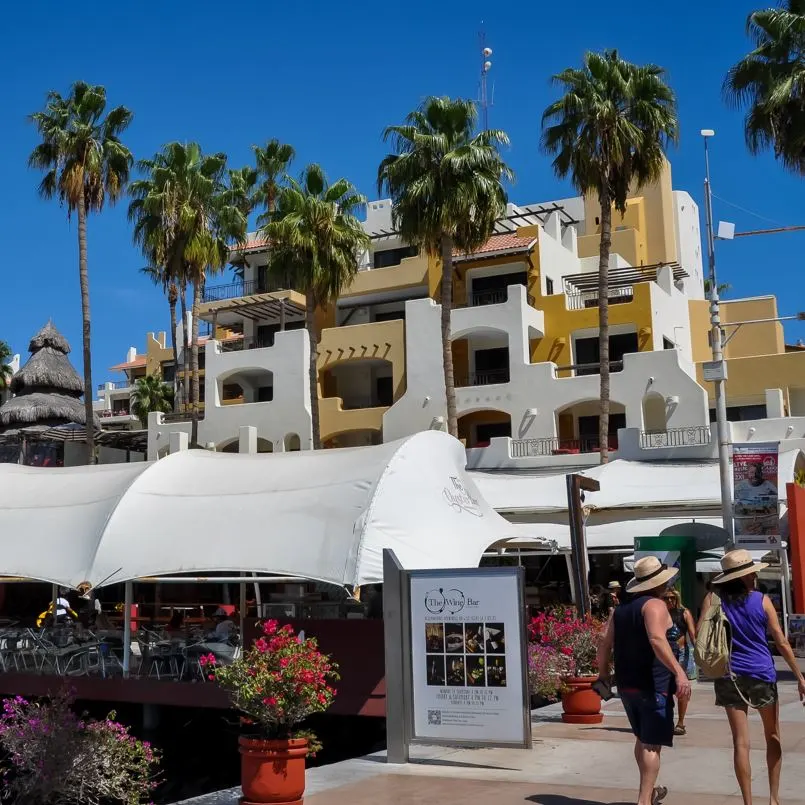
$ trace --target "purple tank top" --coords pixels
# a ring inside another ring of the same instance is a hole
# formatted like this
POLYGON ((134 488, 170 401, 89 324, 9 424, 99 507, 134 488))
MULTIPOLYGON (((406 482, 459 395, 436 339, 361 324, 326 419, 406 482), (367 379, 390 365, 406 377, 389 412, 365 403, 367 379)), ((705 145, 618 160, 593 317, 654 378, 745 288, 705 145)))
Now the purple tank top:
POLYGON ((777 677, 774 662, 767 641, 767 617, 763 607, 763 593, 753 590, 744 600, 732 603, 722 600, 722 606, 731 629, 732 641, 730 660, 730 670, 733 674, 749 677, 771 683, 776 682, 777 677))

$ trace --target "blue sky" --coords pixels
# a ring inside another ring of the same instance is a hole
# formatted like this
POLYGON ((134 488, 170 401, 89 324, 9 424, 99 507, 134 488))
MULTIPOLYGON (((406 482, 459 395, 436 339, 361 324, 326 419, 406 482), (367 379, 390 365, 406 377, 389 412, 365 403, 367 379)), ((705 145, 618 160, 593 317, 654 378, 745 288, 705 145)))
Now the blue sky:
MULTIPOLYGON (((696 15, 669 13, 667 4, 621 4, 620 9, 588 0, 565 3, 488 4, 469 0, 457 5, 411 0, 407 3, 241 2, 121 2, 14 3, 5 8, 0 37, 0 66, 6 78, 0 116, 2 174, 6 190, 0 197, 0 232, 4 245, 0 337, 25 356, 29 337, 50 317, 69 339, 79 371, 81 321, 77 269, 76 227, 57 204, 37 198, 38 176, 25 165, 36 138, 25 116, 41 107, 47 89, 65 92, 75 79, 106 85, 111 105, 126 104, 136 115, 125 140, 137 158, 151 155, 169 140, 198 140, 205 150, 227 152, 233 167, 250 161, 250 146, 275 136, 296 146, 299 166, 318 160, 332 178, 347 176, 366 194, 373 197, 376 165, 385 152, 379 136, 385 125, 397 122, 427 94, 476 96, 478 79, 478 32, 482 19, 493 54, 494 105, 489 124, 507 130, 513 143, 507 157, 517 174, 512 201, 531 202, 571 195, 571 188, 555 179, 548 159, 538 151, 540 114, 555 95, 548 78, 566 66, 578 65, 585 50, 617 47, 626 59, 663 64, 678 95, 682 135, 679 147, 671 154, 675 187, 689 190, 700 203, 703 172, 700 128, 716 129, 711 162, 716 195, 769 220, 762 220, 716 199, 715 217, 735 221, 738 231, 805 222, 803 182, 785 173, 769 156, 754 159, 745 151, 740 114, 726 107, 720 93, 723 74, 745 51, 744 18, 761 0, 708 0, 696 6, 696 15)), ((88 236, 93 330, 93 380, 97 384, 112 376, 107 368, 123 359, 130 344, 143 349, 145 332, 167 328, 167 302, 136 270, 144 263, 132 244, 124 203, 90 219, 88 236)), ((805 232, 744 239, 718 246, 719 280, 733 284, 732 295, 778 294, 781 316, 805 307, 801 291, 805 232)), ((805 338, 805 326, 797 322, 786 330, 788 339, 805 338)))

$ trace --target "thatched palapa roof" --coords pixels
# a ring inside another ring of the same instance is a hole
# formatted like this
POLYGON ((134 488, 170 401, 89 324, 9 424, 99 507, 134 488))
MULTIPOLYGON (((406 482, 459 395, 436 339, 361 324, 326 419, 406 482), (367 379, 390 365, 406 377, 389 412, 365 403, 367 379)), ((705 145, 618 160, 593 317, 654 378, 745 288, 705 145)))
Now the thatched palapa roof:
MULTIPOLYGON (((32 354, 28 361, 13 377, 9 386, 14 396, 0 407, 0 431, 23 428, 36 427, 46 428, 71 423, 86 425, 85 407, 81 399, 83 392, 83 383, 67 357, 71 346, 49 321, 31 340, 29 347, 32 354)), ((93 415, 93 425, 99 429, 99 419, 93 415)))

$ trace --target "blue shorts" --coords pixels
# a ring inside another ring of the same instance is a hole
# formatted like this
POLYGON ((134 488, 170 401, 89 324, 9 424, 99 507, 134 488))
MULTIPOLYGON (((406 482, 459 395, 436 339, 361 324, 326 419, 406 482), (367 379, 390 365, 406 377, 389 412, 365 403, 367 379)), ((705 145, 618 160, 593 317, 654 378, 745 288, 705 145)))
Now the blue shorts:
POLYGON ((634 735, 642 743, 647 745, 672 747, 673 743, 674 725, 674 696, 657 693, 632 690, 619 690, 620 696, 634 735))

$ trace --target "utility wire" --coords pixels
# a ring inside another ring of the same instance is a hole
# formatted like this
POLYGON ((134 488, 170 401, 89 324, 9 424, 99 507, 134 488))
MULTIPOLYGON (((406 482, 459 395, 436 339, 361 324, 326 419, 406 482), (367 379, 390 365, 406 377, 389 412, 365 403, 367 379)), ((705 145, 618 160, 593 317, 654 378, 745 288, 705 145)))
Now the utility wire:
POLYGON ((725 199, 719 196, 715 193, 711 191, 713 197, 726 204, 734 208, 753 216, 757 218, 781 227, 785 226, 784 224, 777 220, 766 217, 725 199))

